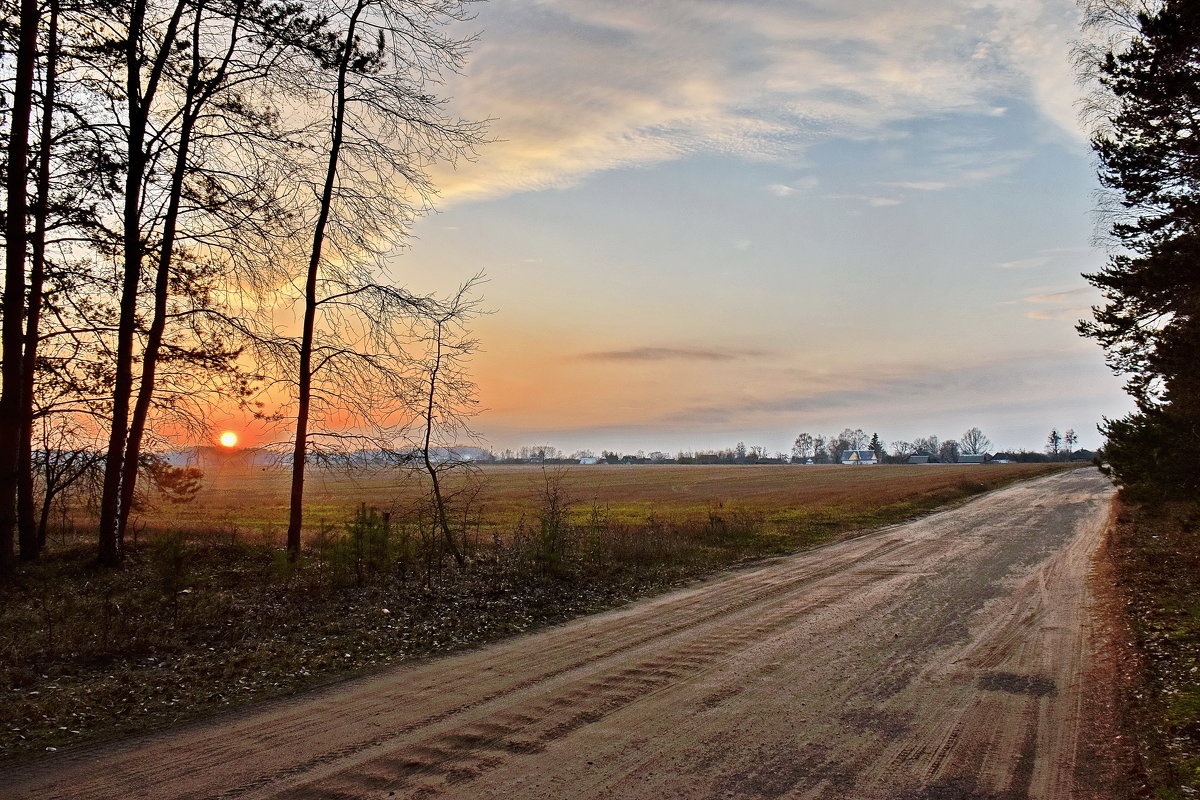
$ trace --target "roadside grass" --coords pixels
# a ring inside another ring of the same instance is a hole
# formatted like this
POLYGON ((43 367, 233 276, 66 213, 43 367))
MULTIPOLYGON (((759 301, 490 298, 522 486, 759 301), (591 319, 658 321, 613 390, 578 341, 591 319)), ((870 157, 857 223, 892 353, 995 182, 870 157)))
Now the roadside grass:
MULTIPOLYGON (((65 531, 43 561, 22 566, 15 581, 0 589, 0 758, 7 760, 205 716, 398 662, 450 652, 611 607, 702 578, 717 571, 827 542, 854 531, 884 526, 1016 481, 1054 471, 1045 464, 1000 467, 795 470, 776 467, 752 476, 735 466, 728 500, 716 499, 722 468, 616 468, 607 475, 582 471, 504 471, 490 488, 485 484, 459 516, 458 543, 470 558, 465 569, 454 568, 425 508, 411 496, 380 511, 365 502, 352 512, 324 497, 316 498, 328 515, 341 520, 309 532, 302 560, 291 565, 278 547, 279 528, 244 496, 222 498, 230 513, 210 516, 210 527, 188 524, 173 528, 145 516, 123 570, 98 569, 90 543, 65 531), (502 501, 496 515, 478 498, 502 501)), ((371 497, 368 483, 356 487, 371 497)))
POLYGON ((1116 527, 1109 545, 1144 673, 1142 690, 1132 701, 1132 732, 1137 740, 1134 750, 1138 780, 1144 786, 1141 796, 1164 800, 1200 797, 1200 536, 1200 503, 1172 503, 1153 507, 1117 500, 1116 527))

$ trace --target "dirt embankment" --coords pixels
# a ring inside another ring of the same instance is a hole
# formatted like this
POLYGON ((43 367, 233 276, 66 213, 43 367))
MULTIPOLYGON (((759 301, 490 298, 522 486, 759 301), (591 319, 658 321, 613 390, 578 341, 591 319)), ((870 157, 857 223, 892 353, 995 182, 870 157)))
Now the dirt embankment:
POLYGON ((1083 677, 1092 666, 1097 623, 1087 576, 1106 521, 1110 487, 1095 472, 1079 471, 1018 485, 923 520, 778 561, 768 566, 459 656, 402 668, 232 717, 61 758, 0 775, 6 796, 20 798, 326 798, 409 797, 482 798, 636 798, 771 797, 929 800, 1105 797, 1103 786, 1079 786, 1078 775, 1087 772, 1088 695, 1083 677))

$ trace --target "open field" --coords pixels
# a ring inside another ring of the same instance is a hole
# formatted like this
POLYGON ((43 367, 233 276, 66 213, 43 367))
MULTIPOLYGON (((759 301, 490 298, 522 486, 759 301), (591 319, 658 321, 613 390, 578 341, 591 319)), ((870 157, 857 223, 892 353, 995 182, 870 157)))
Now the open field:
MULTIPOLYGON (((703 522, 713 513, 750 513, 760 515, 768 526, 787 533, 812 526, 868 526, 895 521, 961 497, 1063 468, 1063 464, 1001 464, 993 465, 849 466, 707 465, 485 466, 467 475, 452 475, 445 481, 452 492, 470 485, 477 489, 472 512, 485 528, 509 528, 535 513, 542 503, 547 480, 556 481, 576 515, 590 514, 596 506, 612 521, 637 524, 651 520, 675 524, 703 522)), ((281 538, 287 522, 288 470, 218 464, 205 467, 204 487, 192 502, 179 505, 163 504, 142 514, 136 522, 148 530, 213 531, 281 538)), ((311 469, 306 488, 306 527, 311 531, 327 525, 341 526, 361 503, 402 516, 420 503, 426 487, 419 474, 389 470, 348 472, 329 469, 311 469)))

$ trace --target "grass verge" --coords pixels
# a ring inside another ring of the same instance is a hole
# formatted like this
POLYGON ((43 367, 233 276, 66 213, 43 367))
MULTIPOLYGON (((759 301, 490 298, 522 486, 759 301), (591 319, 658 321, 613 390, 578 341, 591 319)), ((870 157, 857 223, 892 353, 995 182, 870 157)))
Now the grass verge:
POLYGON ((1129 702, 1130 733, 1134 738, 1133 757, 1139 796, 1159 800, 1177 800, 1200 797, 1200 535, 1200 503, 1174 503, 1156 506, 1130 504, 1119 499, 1116 504, 1115 528, 1109 541, 1109 552, 1117 571, 1117 586, 1126 609, 1142 671, 1141 685, 1129 702))

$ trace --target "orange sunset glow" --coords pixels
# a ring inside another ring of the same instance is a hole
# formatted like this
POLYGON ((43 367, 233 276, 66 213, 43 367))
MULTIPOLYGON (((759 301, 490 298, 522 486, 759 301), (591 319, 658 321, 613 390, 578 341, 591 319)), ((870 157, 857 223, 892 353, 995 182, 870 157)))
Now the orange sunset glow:
POLYGON ((225 431, 219 436, 219 441, 222 446, 229 448, 236 446, 238 442, 238 435, 232 431, 225 431))

